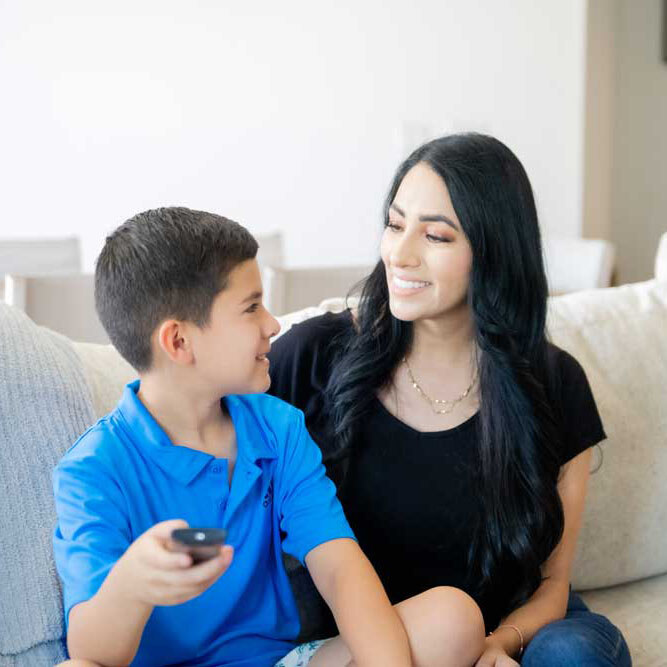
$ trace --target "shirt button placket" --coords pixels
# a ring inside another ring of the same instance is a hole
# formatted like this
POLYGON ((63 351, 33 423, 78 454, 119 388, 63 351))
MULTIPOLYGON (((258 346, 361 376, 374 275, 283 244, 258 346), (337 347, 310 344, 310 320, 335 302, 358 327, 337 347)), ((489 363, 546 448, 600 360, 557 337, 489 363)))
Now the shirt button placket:
MULTIPOLYGON (((224 472, 225 468, 222 464, 218 462, 214 462, 212 466, 210 467, 210 471, 212 474, 219 475, 224 472)), ((217 504, 221 511, 225 510, 227 503, 228 495, 225 491, 224 497, 218 500, 217 504)))

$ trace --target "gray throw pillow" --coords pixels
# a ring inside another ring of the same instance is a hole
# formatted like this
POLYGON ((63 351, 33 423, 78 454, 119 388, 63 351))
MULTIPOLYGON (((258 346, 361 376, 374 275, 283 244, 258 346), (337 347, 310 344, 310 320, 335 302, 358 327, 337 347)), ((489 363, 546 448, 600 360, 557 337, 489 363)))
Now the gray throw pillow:
POLYGON ((55 520, 51 475, 54 466, 66 450, 95 419, 90 391, 78 356, 67 338, 36 325, 22 312, 0 303, 0 469, 0 667, 21 667, 51 665, 64 658, 63 617, 60 587, 52 554, 52 536, 55 520))

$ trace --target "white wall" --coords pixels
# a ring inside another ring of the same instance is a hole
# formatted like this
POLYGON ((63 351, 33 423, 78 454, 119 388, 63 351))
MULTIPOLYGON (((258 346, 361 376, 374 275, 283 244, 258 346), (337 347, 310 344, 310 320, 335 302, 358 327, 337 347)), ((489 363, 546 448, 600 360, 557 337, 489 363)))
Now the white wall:
POLYGON ((0 4, 0 181, 2 185, 1 236, 81 235, 85 267, 90 268, 106 233, 138 210, 175 203, 211 210, 236 218, 258 233, 280 228, 286 233, 289 265, 358 263, 373 260, 380 227, 379 210, 392 173, 411 141, 441 131, 478 130, 493 133, 515 150, 531 175, 545 231, 559 236, 580 236, 582 228, 585 0, 446 0, 335 2, 177 2, 173 0, 118 0, 104 3, 87 0, 3 0, 0 4))
POLYGON ((618 248, 618 282, 629 282, 652 278, 655 253, 660 235, 667 231, 667 64, 662 61, 661 45, 662 17, 662 0, 620 0, 617 19, 615 44, 614 147, 612 189, 612 239, 618 248))

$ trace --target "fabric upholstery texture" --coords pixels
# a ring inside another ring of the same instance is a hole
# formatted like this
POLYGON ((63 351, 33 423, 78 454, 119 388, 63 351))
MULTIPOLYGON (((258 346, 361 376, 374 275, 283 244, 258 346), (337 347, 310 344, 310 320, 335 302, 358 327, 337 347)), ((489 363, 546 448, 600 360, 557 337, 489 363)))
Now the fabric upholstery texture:
POLYGON ((667 620, 667 574, 628 584, 586 592, 582 596, 588 606, 596 612, 611 618, 623 633, 630 648, 634 667, 664 667, 667 663, 667 640, 666 636, 667 620))
POLYGON ((55 514, 51 483, 51 471, 64 452, 94 420, 91 396, 81 365, 68 338, 34 325, 23 313, 0 303, 0 406, 0 486, 3 494, 0 521, 0 667, 51 664, 64 655, 61 639, 63 627, 60 588, 52 556, 52 532, 55 525, 55 514), (16 655, 25 652, 20 660, 16 655))
POLYGON ((94 411, 96 420, 103 417, 115 408, 121 396, 124 386, 131 381, 137 378, 137 372, 124 360, 113 346, 90 343, 74 342, 73 347, 82 363, 85 375, 91 391, 94 411))
POLYGON ((599 469, 590 478, 587 502, 573 573, 573 585, 580 590, 618 584, 667 572, 667 541, 664 530, 667 523, 667 324, 667 284, 650 281, 614 288, 583 292, 550 299, 548 327, 552 340, 575 356, 585 369, 597 403, 608 438, 601 446, 603 456, 599 469))

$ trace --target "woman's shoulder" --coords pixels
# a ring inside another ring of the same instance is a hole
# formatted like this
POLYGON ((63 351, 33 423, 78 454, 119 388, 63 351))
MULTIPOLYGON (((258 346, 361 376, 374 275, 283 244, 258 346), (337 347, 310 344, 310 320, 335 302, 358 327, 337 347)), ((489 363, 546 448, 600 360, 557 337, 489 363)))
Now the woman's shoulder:
POLYGON ((554 344, 549 342, 547 348, 547 359, 550 373, 555 377, 553 378, 559 387, 566 386, 570 386, 574 383, 579 384, 583 383, 588 384, 585 371, 577 359, 570 353, 554 344))
POLYGON ((564 442, 563 463, 572 458, 585 449, 601 441, 606 437, 594 396, 584 368, 572 354, 550 343, 548 347, 548 361, 554 384, 554 393, 556 404, 556 414, 564 429, 564 442))
POLYGON ((295 324, 273 343, 268 356, 270 363, 271 386, 269 392, 298 407, 306 413, 307 419, 311 418, 313 412, 319 412, 319 401, 328 381, 337 351, 344 349, 347 333, 353 331, 353 321, 349 309, 340 313, 326 313, 295 324))

